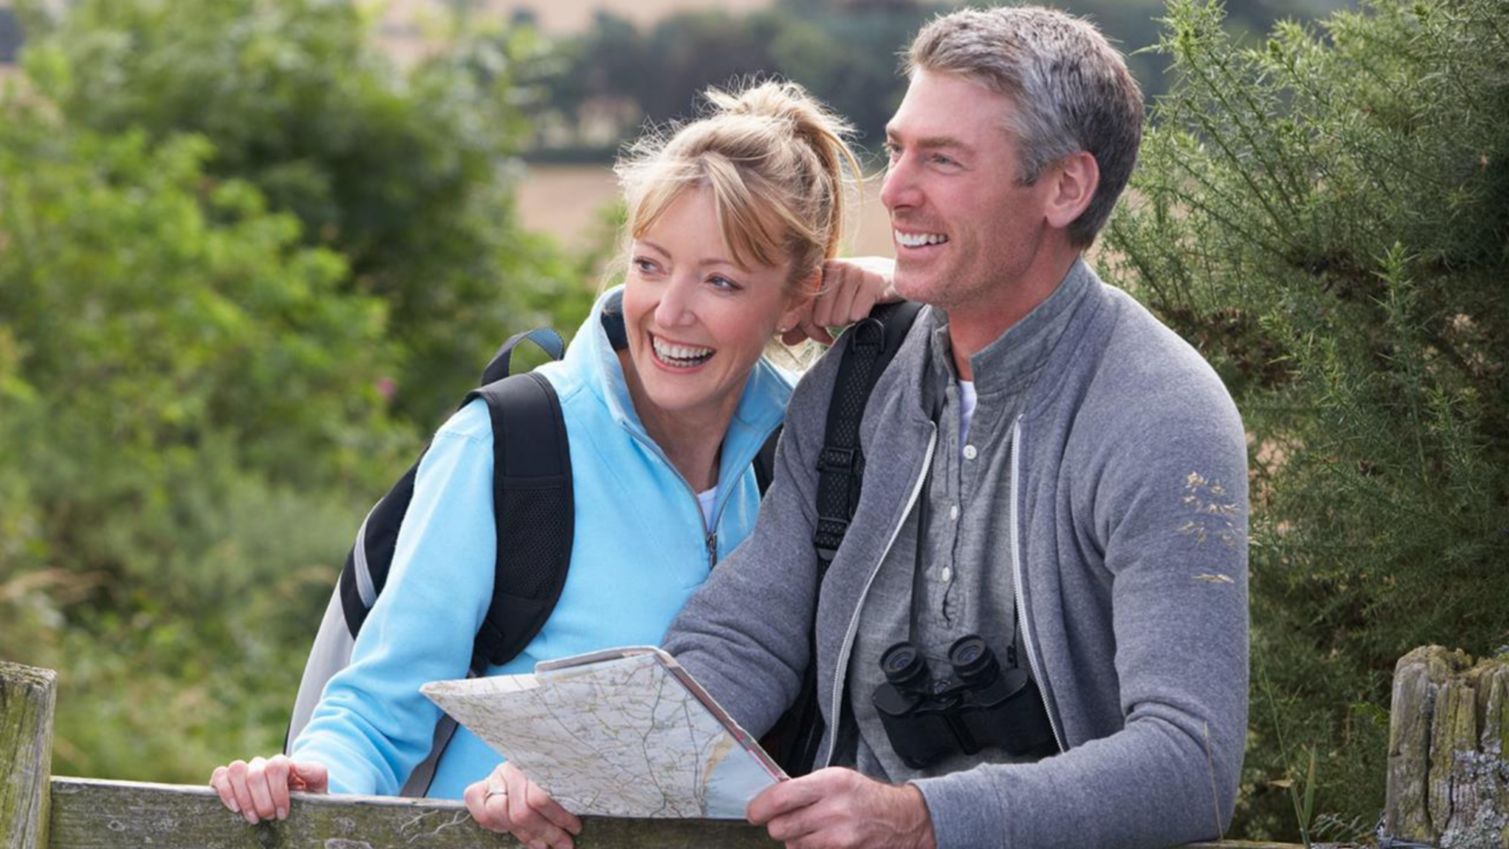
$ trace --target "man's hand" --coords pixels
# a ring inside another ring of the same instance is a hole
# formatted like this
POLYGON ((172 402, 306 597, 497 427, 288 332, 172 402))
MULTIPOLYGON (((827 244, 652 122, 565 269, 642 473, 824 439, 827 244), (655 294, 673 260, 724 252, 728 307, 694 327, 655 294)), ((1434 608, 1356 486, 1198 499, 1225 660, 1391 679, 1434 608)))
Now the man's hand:
POLYGON ((751 802, 746 812, 750 823, 766 826, 771 838, 784 842, 788 849, 821 849, 859 847, 870 849, 935 849, 936 845, 929 813, 920 791, 912 785, 895 786, 875 781, 847 768, 826 768, 804 777, 786 781, 764 791, 751 802))
POLYGON ((890 285, 895 261, 884 257, 857 257, 825 261, 823 266, 820 288, 795 326, 782 333, 782 342, 792 346, 808 338, 823 344, 831 344, 834 340, 827 328, 846 326, 866 317, 877 303, 891 302, 899 299, 890 285))

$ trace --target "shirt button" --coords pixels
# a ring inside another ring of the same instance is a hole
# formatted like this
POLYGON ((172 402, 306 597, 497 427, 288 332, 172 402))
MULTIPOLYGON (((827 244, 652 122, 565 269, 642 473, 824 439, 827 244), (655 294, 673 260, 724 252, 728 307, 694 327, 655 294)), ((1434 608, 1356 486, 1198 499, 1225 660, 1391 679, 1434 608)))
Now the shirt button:
POLYGON ((940 579, 944 582, 949 582, 952 578, 952 571, 951 567, 944 567, 940 574, 940 579))
POLYGON ((958 520, 960 513, 959 505, 955 504, 950 507, 949 515, 951 520, 956 521, 958 520))
POLYGON ((973 444, 968 444, 963 449, 963 454, 966 460, 972 460, 976 458, 978 453, 976 448, 973 444))

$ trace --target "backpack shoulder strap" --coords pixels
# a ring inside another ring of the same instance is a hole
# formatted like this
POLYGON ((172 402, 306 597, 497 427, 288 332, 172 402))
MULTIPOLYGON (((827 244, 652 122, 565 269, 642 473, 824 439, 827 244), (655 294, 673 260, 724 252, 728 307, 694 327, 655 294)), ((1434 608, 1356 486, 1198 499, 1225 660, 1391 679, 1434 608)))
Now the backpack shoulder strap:
POLYGON ((752 463, 759 493, 763 497, 773 480, 774 472, 775 453, 783 426, 778 425, 763 444, 752 463))
POLYGON ((532 371, 488 383, 468 395, 485 399, 492 421, 494 445, 494 508, 497 533, 497 551, 493 597, 475 641, 472 666, 478 674, 517 655, 543 626, 558 601, 569 565, 574 524, 574 510, 569 449, 560 402, 548 379, 532 371))
POLYGON ((499 381, 511 375, 511 356, 513 351, 523 341, 530 341, 547 354, 551 360, 560 360, 564 356, 565 344, 561 336, 552 328, 540 327, 514 334, 503 343, 483 371, 479 386, 485 386, 499 381))
MULTIPOLYGON (((877 306, 868 318, 847 330, 838 343, 844 347, 836 354, 842 358, 832 393, 825 429, 824 446, 818 460, 818 519, 813 541, 819 556, 815 579, 818 593, 827 568, 842 541, 859 498, 865 461, 859 443, 859 426, 869 397, 876 381, 900 347, 920 310, 921 304, 902 302, 877 306)), ((814 766, 824 727, 817 699, 816 664, 809 661, 798 696, 763 741, 784 770, 793 777, 808 774, 814 766)), ((809 659, 817 656, 815 630, 809 630, 809 659)))
POLYGON ((826 421, 824 445, 818 459, 817 522, 813 540, 823 569, 831 561, 843 539, 858 502, 865 462, 859 443, 860 424, 871 392, 877 380, 903 342, 922 306, 911 301, 878 305, 870 316, 848 329, 841 341, 840 361, 826 421))

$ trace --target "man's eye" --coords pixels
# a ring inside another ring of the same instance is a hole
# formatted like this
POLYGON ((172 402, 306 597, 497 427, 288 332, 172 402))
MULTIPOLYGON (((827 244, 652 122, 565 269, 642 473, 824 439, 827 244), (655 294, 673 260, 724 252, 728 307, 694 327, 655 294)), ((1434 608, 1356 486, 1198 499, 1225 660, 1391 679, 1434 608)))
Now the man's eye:
POLYGON ((958 164, 955 160, 942 154, 932 154, 929 160, 938 165, 952 167, 958 164))
POLYGON ((893 163, 901 156, 901 149, 899 145, 891 142, 885 142, 883 149, 889 161, 893 163))

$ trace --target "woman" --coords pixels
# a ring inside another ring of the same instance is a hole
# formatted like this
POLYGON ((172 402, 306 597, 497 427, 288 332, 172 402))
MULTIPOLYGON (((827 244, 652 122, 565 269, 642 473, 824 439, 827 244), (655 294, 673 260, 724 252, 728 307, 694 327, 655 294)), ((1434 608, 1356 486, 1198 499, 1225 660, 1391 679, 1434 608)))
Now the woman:
MULTIPOLYGON (((668 140, 641 141, 617 167, 627 203, 628 268, 624 286, 602 296, 561 361, 540 368, 560 396, 572 459, 576 527, 566 585, 548 622, 521 654, 487 674, 529 672, 537 661, 614 645, 654 644, 716 560, 752 531, 759 498, 749 463, 782 416, 791 383, 760 357, 771 337, 866 315, 885 283, 879 276, 839 267, 824 286, 824 264, 835 256, 844 218, 845 171, 859 173, 840 122, 793 84, 764 83, 736 94, 709 91, 712 114, 681 128, 668 140)), ((287 816, 289 789, 393 795, 429 750, 439 711, 417 691, 427 681, 465 676, 474 636, 492 596, 494 538, 491 429, 485 405, 474 400, 442 426, 420 464, 413 499, 398 540, 389 581, 357 639, 350 665, 332 677, 307 727, 285 755, 218 767, 210 781, 226 805, 250 821, 287 816)), ((468 783, 489 774, 501 758, 463 727, 444 749, 429 795, 459 799, 468 783)))

